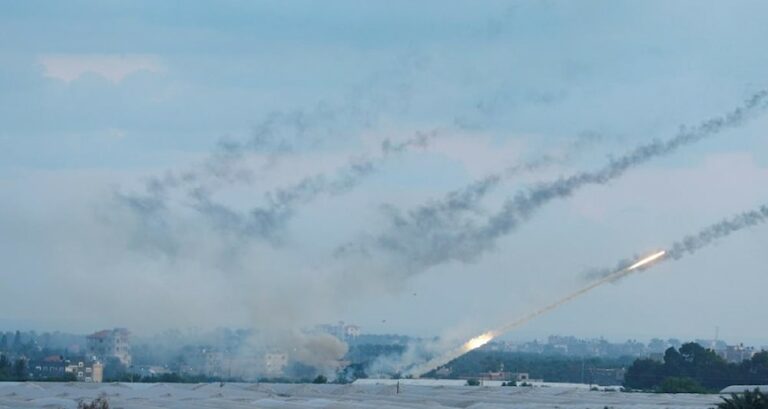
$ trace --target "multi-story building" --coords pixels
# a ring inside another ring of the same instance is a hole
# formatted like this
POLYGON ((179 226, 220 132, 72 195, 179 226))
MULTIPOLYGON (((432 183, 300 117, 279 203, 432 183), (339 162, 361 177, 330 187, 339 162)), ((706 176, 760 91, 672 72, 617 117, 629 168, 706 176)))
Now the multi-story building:
POLYGON ((116 328, 111 330, 103 330, 87 336, 87 350, 89 355, 103 362, 110 358, 116 358, 124 365, 131 366, 131 358, 129 338, 130 334, 125 328, 116 328))

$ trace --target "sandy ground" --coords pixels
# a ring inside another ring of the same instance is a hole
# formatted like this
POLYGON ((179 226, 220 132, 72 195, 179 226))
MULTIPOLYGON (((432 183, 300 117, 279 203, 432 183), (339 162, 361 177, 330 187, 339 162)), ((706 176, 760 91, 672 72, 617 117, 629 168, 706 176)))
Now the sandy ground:
POLYGON ((551 388, 400 385, 400 394, 396 394, 396 386, 369 384, 352 385, 264 384, 233 383, 222 386, 218 384, 135 384, 125 383, 103 384, 67 383, 10 383, 0 383, 0 408, 77 408, 77 402, 83 399, 90 400, 102 394, 106 396, 112 408, 140 409, 167 408, 181 409, 210 408, 234 409, 243 408, 314 409, 319 408, 426 408, 432 409, 449 408, 475 409, 496 408, 624 408, 711 408, 720 400, 718 395, 656 394, 588 391, 583 389, 562 387, 551 388))

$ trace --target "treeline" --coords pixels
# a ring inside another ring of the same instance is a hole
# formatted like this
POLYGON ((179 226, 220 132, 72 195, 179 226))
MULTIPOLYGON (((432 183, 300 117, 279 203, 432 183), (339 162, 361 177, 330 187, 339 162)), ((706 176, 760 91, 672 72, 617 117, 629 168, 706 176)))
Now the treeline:
POLYGON ((174 372, 165 374, 142 376, 138 374, 122 373, 116 376, 105 377, 104 382, 120 382, 127 383, 131 382, 136 383, 204 383, 227 382, 240 382, 243 380, 237 379, 228 379, 203 375, 179 374, 174 372))
POLYGON ((20 358, 12 361, 3 353, 0 357, 0 381, 23 381, 27 379, 28 372, 27 369, 27 364, 26 360, 20 358))
MULTIPOLYGON (((502 369, 506 372, 528 373, 531 379, 541 379, 552 382, 593 383, 603 385, 616 385, 621 384, 621 370, 632 364, 634 357, 599 358, 595 357, 589 358, 544 355, 527 353, 479 350, 474 350, 458 358, 447 365, 451 369, 450 374, 442 376, 449 378, 470 378, 479 377, 482 373, 497 372, 502 369)), ((425 375, 429 377, 442 377, 436 370, 425 375)))
POLYGON ((750 359, 739 363, 729 363, 710 349, 707 349, 696 343, 685 343, 678 349, 670 348, 665 351, 663 362, 649 359, 637 359, 628 369, 625 376, 625 387, 633 389, 650 390, 665 392, 690 392, 694 393, 718 391, 730 385, 751 385, 768 384, 768 352, 764 351, 756 354, 750 359))

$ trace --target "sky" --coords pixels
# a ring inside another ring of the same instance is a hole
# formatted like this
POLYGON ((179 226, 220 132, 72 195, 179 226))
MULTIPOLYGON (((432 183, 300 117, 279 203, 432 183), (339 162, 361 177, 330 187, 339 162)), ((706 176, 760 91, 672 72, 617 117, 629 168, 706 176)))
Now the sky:
MULTIPOLYGON (((763 104, 744 120, 633 167, 607 183, 589 185, 547 203, 512 229, 486 234, 512 199, 563 177, 600 169, 640 145, 666 140, 744 106, 751 97, 768 88, 765 16, 768 4, 760 1, 422 1, 418 2, 300 1, 77 1, 0 1, 0 327, 87 331, 123 325, 140 334, 171 328, 213 328, 219 326, 286 329, 342 320, 360 325, 364 332, 463 337, 510 322, 588 283, 588 272, 658 250, 723 219, 768 203, 768 113, 763 104), (473 204, 443 213, 453 194, 494 176, 499 180, 473 204)), ((615 339, 712 338, 717 327, 722 340, 768 345, 760 323, 764 321, 768 225, 757 225, 718 240, 699 251, 600 288, 508 335, 513 340, 558 334, 615 339)))

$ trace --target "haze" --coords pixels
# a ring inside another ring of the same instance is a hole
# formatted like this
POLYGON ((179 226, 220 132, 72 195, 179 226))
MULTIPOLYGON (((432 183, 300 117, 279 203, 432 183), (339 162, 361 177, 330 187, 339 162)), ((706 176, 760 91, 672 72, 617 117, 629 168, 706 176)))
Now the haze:
MULTIPOLYGON (((0 16, 0 212, 0 327, 88 332, 104 327, 124 326, 139 334, 170 328, 240 327, 285 330, 341 320, 358 324, 367 332, 470 336, 521 317, 585 285, 588 272, 661 249, 720 220, 768 203, 768 121, 764 101, 746 118, 670 152, 654 156, 605 183, 589 185, 543 206, 513 229, 489 233, 483 226, 501 218, 507 200, 558 178, 599 169, 640 145, 673 138, 681 132, 734 111, 767 88, 767 2, 661 1, 625 2, 584 1, 254 2, 114 2, 4 2, 0 16), (428 225, 416 223, 419 208, 438 212, 448 193, 469 186, 484 187, 480 199, 428 225)), ((603 287, 507 335, 518 340, 557 334, 616 339, 666 337, 687 339, 720 337, 764 346, 768 341, 762 327, 768 258, 768 226, 757 224, 687 256, 603 287)))

